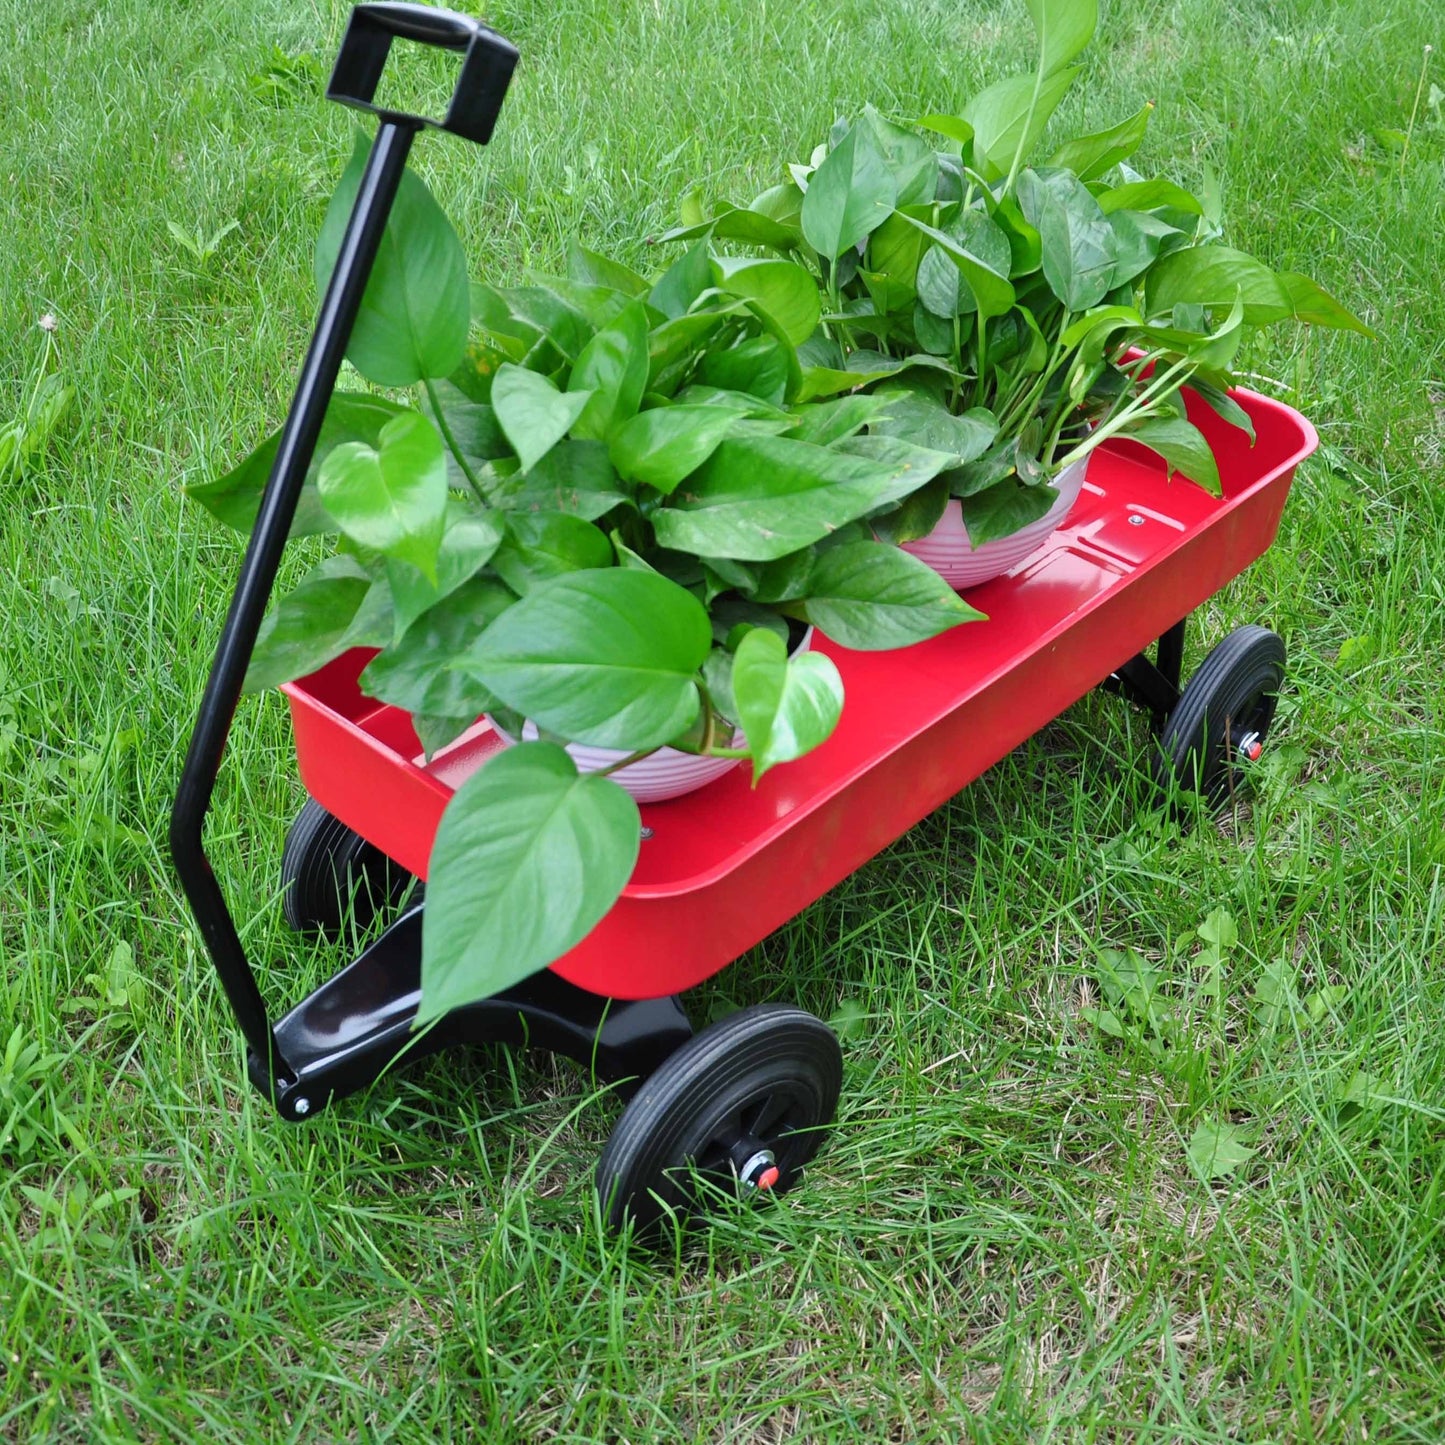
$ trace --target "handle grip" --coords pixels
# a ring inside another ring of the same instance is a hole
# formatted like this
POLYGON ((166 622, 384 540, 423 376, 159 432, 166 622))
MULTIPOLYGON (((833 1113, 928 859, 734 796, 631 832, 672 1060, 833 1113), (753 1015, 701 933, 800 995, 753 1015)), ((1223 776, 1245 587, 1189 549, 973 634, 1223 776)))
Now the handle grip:
POLYGON ((507 40, 473 18, 448 10, 397 0, 380 3, 359 4, 354 7, 327 90, 327 97, 397 124, 442 129, 481 145, 489 142, 519 54, 507 40), (465 54, 448 113, 440 120, 391 110, 372 103, 394 38, 399 37, 465 54))

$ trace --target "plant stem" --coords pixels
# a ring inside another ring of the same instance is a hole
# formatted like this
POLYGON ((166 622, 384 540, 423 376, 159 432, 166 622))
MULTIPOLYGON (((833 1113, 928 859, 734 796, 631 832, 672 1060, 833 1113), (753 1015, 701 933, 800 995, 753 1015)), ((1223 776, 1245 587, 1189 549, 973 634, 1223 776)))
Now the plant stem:
POLYGON ((656 752, 658 748, 650 748, 631 753, 624 758, 595 771, 594 776, 606 777, 646 758, 656 752))
POLYGON ((477 498, 485 506, 492 505, 491 500, 463 454, 447 421, 431 378, 424 378, 423 383, 440 433, 477 498))
POLYGON ((1059 471, 1086 456, 1104 441, 1119 433, 1127 424, 1147 410, 1151 401, 1165 392, 1175 390, 1184 385, 1198 365, 1184 358, 1171 367, 1161 376, 1154 379, 1144 393, 1114 416, 1099 426, 1060 460, 1058 466, 1059 471), (1182 373, 1188 373, 1176 382, 1174 378, 1182 373))

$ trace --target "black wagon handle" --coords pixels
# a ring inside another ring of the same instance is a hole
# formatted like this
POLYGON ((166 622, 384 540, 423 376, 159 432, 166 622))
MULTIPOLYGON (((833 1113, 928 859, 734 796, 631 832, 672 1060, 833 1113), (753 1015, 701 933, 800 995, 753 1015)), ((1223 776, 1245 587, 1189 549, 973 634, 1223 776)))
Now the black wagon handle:
POLYGON ((322 303, 219 641, 185 761, 170 819, 169 845, 179 879, 252 1056, 253 1070, 272 1080, 273 1092, 295 1076, 278 1046, 259 987, 233 919, 204 848, 203 829, 236 706, 334 385, 414 138, 425 125, 447 130, 480 144, 489 140, 518 56, 514 46, 478 22, 452 12, 408 3, 380 3, 355 6, 327 92, 330 99, 377 114, 380 124, 322 303), (397 36, 465 53, 448 114, 440 121, 378 107, 371 104, 393 40, 397 36))
POLYGON ((330 99, 392 119, 442 128, 481 145, 490 139, 518 54, 510 43, 476 19, 451 11, 398 0, 355 5, 327 90, 330 99), (376 106, 373 101, 394 37, 465 53, 449 111, 441 120, 407 115, 376 106))

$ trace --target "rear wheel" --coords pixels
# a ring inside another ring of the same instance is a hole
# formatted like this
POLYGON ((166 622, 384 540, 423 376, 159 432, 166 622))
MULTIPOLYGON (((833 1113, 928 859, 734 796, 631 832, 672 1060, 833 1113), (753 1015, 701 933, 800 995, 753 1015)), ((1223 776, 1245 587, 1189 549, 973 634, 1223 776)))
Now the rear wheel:
POLYGON ((678 1048, 640 1087, 614 1128, 597 1166, 596 1183, 607 1227, 620 1230, 629 1219, 640 1228, 654 1224, 666 1213, 691 1214, 699 1208, 710 1185, 749 1199, 786 1192, 822 1142, 822 1131, 834 1118, 841 1084, 841 1049, 832 1031, 815 1016, 792 1006, 765 1004, 744 1009, 703 1030, 678 1048))
POLYGON ((1164 728, 1158 744, 1157 775, 1166 788, 1171 780, 1182 790, 1197 793, 1213 804, 1221 801, 1243 782, 1243 764, 1258 759, 1273 721, 1285 672, 1285 646, 1278 636, 1264 627, 1248 624, 1228 636, 1212 650, 1185 687, 1164 728))
POLYGON ((369 925, 379 912, 399 902, 411 875, 313 800, 307 801, 288 832, 281 862, 284 919, 293 930, 337 935, 348 920, 360 929, 369 925))

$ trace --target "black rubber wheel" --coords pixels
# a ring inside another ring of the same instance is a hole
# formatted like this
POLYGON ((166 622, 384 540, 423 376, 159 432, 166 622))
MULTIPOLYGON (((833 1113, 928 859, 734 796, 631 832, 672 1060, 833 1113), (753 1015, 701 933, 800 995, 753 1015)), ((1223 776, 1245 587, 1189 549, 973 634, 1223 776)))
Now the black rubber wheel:
POLYGON ((1159 741, 1157 776, 1165 788, 1171 780, 1183 791, 1197 793, 1213 804, 1220 802, 1242 783, 1242 751, 1256 753, 1268 735, 1285 675, 1285 647, 1278 635, 1256 624, 1237 629, 1212 649, 1188 683, 1167 721, 1159 741))
POLYGON ((748 1197, 786 1192, 822 1142, 822 1130, 834 1117, 841 1085, 842 1061, 838 1040, 824 1022, 799 1008, 765 1003, 744 1009, 706 1028, 682 1045, 644 1082, 614 1127, 597 1166, 596 1185, 607 1227, 619 1231, 629 1219, 644 1229, 672 1210, 683 1217, 696 1211, 709 1184, 748 1197))
POLYGON ((283 913, 288 926, 299 932, 315 931, 330 935, 338 935, 347 920, 364 929, 380 911, 399 902, 411 875, 314 801, 309 799, 288 831, 282 857, 283 913))

